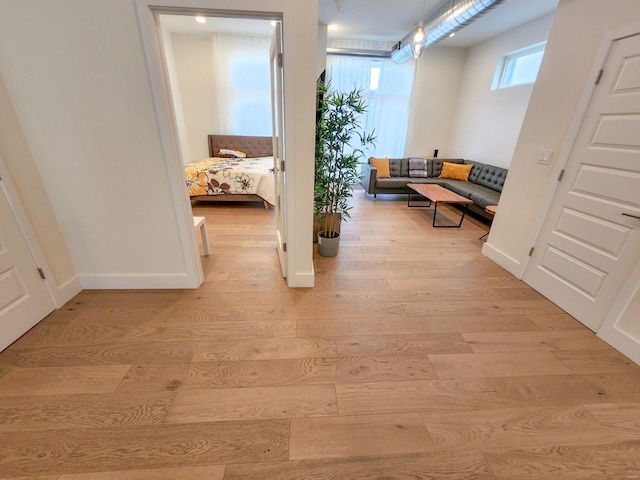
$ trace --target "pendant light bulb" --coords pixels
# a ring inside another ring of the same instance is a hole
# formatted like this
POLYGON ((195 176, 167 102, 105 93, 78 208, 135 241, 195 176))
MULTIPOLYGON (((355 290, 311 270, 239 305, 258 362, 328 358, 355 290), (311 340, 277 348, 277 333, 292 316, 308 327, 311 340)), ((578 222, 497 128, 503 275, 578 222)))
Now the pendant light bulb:
POLYGON ((423 25, 419 25, 415 34, 414 33, 413 41, 416 43, 421 43, 425 36, 424 29, 423 25))

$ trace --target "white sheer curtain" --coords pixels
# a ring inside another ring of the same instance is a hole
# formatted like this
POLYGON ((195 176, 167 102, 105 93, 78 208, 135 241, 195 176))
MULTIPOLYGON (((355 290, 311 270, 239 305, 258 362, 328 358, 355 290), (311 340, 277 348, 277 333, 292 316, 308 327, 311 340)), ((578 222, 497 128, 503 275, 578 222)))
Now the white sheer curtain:
POLYGON ((230 34, 212 34, 213 62, 214 66, 213 87, 215 103, 214 121, 216 133, 232 135, 271 135, 271 112, 269 52, 270 37, 230 34))
MULTIPOLYGON (((415 62, 410 61, 399 65, 386 58, 360 57, 337 55, 328 55, 327 60, 327 80, 331 81, 332 90, 348 92, 355 87, 361 89, 369 109, 360 122, 368 132, 375 128, 376 145, 364 152, 366 156, 390 157, 394 158, 403 157, 406 140, 410 98, 413 81, 415 62), (372 71, 377 68, 381 69, 377 89, 372 89, 371 80, 372 71)), ((343 40, 331 42, 331 46, 372 50, 390 50, 390 45, 381 44, 376 42, 343 40)))

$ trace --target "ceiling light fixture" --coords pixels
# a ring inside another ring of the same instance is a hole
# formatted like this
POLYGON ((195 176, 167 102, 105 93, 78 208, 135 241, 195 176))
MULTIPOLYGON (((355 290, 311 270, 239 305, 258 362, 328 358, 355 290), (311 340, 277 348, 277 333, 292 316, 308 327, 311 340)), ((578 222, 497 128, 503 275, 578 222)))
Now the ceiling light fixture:
POLYGON ((342 11, 344 8, 344 0, 335 0, 336 6, 339 11, 342 11))
POLYGON ((422 44, 418 42, 418 43, 413 44, 412 49, 413 57, 414 59, 418 59, 420 57, 422 50, 422 44))
POLYGON ((425 36, 424 32, 424 28, 422 24, 419 24, 412 40, 416 43, 422 42, 425 36))
POLYGON ((337 24, 329 24, 328 26, 328 30, 334 32, 338 30, 339 28, 337 24))
POLYGON ((196 16, 194 19, 197 23, 204 24, 206 23, 206 18, 201 16, 196 16))
POLYGON ((492 9, 508 1, 509 0, 441 0, 427 15, 422 18, 419 24, 422 28, 423 38, 420 42, 415 40, 419 35, 419 31, 413 30, 409 33, 392 48, 391 57, 395 63, 403 63, 412 58, 417 58, 422 50, 433 45, 468 25, 492 9), (420 44, 420 49, 415 48, 416 43, 420 44))

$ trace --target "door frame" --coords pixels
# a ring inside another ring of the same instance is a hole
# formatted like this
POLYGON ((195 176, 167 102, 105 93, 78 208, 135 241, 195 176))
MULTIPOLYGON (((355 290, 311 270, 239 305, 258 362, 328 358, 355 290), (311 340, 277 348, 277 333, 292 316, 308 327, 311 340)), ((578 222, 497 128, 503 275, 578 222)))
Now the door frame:
POLYGON ((56 295, 57 290, 51 283, 54 276, 47 261, 27 214, 23 207, 16 189, 13 184, 10 173, 0 153, 0 186, 6 194, 9 206, 15 217, 16 221, 30 253, 36 264, 43 270, 45 278, 43 280, 54 308, 61 308, 68 299, 56 295))
MULTIPOLYGON (((527 244, 532 249, 536 246, 547 218, 556 199, 558 188, 560 184, 559 177, 566 168, 583 124, 583 120, 589 108, 597 87, 596 81, 600 71, 605 66, 615 41, 640 33, 640 23, 636 23, 626 27, 608 32, 604 36, 589 73, 587 77, 587 81, 572 120, 563 145, 558 156, 558 160, 552 171, 549 183, 540 203, 541 207, 527 244)), ((523 279, 530 267, 531 255, 525 257, 518 278, 523 279)))
POLYGON ((311 61, 308 52, 317 49, 317 4, 315 14, 292 0, 134 0, 153 98, 165 165, 171 190, 175 216, 187 269, 187 281, 194 282, 186 288, 197 288, 204 280, 191 217, 191 208, 186 188, 171 97, 162 49, 161 31, 157 21, 158 13, 183 13, 190 12, 207 15, 242 14, 246 16, 277 15, 282 18, 285 59, 284 77, 286 149, 290 154, 287 167, 289 181, 286 186, 287 237, 288 243, 287 282, 290 287, 314 287, 314 278, 312 232, 313 228, 313 186, 312 182, 315 97, 315 72, 307 68, 311 61), (290 96, 296 96, 297 102, 286 101, 290 96), (310 83, 304 83, 308 76, 310 83), (314 30, 310 29, 312 20, 314 30))

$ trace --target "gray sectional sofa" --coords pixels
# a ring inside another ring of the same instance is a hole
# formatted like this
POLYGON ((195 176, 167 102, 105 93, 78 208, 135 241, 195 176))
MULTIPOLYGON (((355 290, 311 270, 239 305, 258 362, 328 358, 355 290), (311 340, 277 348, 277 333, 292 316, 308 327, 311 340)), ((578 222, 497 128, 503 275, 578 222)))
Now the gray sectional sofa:
POLYGON ((390 178, 377 178, 377 169, 368 163, 363 165, 363 176, 361 183, 366 193, 374 195, 374 199, 379 194, 407 194, 411 191, 405 186, 409 183, 438 184, 475 202, 469 206, 469 210, 487 219, 492 217, 484 211, 487 205, 497 205, 508 171, 507 169, 462 159, 427 159, 426 164, 427 168, 426 176, 410 176, 409 163, 409 157, 399 159, 389 159, 390 178), (460 164, 473 164, 467 181, 438 178, 442 169, 442 161, 460 164))

